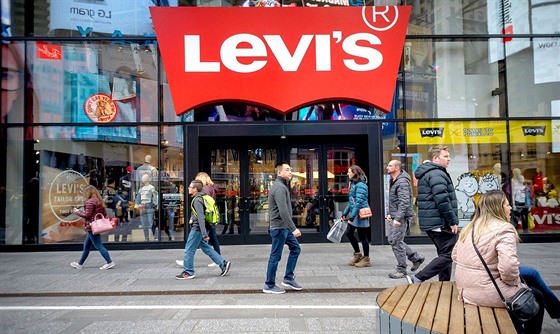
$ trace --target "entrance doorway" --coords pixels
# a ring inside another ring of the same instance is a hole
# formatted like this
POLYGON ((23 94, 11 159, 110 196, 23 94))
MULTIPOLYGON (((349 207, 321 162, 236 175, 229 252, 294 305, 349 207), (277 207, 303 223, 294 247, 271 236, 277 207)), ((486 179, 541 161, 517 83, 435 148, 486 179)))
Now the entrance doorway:
POLYGON ((368 150, 366 136, 354 135, 341 137, 305 136, 292 136, 288 139, 257 137, 240 137, 230 138, 226 141, 221 138, 206 138, 200 141, 200 168, 208 173, 219 188, 217 199, 221 214, 221 225, 216 228, 219 235, 229 243, 256 243, 269 241, 268 193, 276 177, 275 166, 276 162, 287 162, 292 166, 293 175, 290 186, 293 211, 293 222, 302 232, 301 242, 316 242, 323 241, 335 218, 340 218, 348 202, 348 186, 347 169, 353 164, 361 164, 365 170, 368 166, 367 155, 368 150))

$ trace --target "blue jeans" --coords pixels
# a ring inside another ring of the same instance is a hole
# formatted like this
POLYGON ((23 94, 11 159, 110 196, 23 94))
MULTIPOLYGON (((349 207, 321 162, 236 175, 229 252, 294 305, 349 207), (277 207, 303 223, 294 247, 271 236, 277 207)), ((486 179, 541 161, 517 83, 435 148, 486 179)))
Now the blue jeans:
POLYGON ((224 267, 224 258, 219 254, 209 245, 208 241, 202 239, 202 233, 197 230, 190 230, 184 252, 184 268, 183 272, 193 275, 195 274, 194 269, 194 257, 197 249, 199 248, 217 264, 218 264, 222 270, 224 267))
POLYGON ((208 230, 209 242, 212 246, 215 251, 219 254, 221 254, 220 247, 220 246, 215 228, 211 226, 208 230))
POLYGON ((148 241, 149 239, 149 231, 151 228, 154 239, 157 239, 156 230, 154 223, 154 211, 153 204, 149 203, 150 204, 145 204, 145 210, 140 216, 142 226, 144 233, 145 240, 148 241))
POLYGON ((276 276, 277 268, 282 256, 282 252, 285 244, 288 245, 290 252, 286 267, 284 278, 285 281, 290 281, 294 280, 294 272, 301 249, 299 244, 296 238, 289 229, 271 229, 269 233, 272 239, 272 245, 267 268, 266 280, 265 284, 270 288, 274 287, 276 283, 276 276))
POLYGON ((83 265, 89 254, 91 245, 93 244, 95 248, 99 251, 108 264, 112 262, 109 254, 107 250, 102 243, 101 239, 101 235, 95 235, 90 231, 88 231, 84 241, 82 255, 79 261, 79 265, 83 265))
POLYGON ((532 288, 538 289, 542 294, 544 298, 545 308, 551 318, 557 319, 560 318, 560 302, 554 293, 543 280, 539 272, 535 269, 531 267, 521 266, 520 265, 519 270, 520 274, 525 282, 532 288))

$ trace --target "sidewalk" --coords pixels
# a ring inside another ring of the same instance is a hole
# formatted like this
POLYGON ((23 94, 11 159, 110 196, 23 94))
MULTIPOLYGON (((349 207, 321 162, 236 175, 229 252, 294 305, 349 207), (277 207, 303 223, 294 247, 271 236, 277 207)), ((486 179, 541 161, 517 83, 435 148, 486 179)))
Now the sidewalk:
MULTIPOLYGON (((175 280, 174 276, 183 270, 175 264, 175 259, 182 259, 183 250, 139 250, 111 251, 111 256, 116 264, 115 268, 105 271, 98 270, 105 263, 99 253, 93 249, 83 268, 78 270, 71 267, 70 262, 78 260, 81 252, 5 253, 0 253, 0 297, 30 295, 54 296, 71 294, 75 296, 102 295, 125 295, 227 293, 233 294, 262 293, 266 271, 270 245, 238 245, 234 246, 222 246, 222 253, 227 260, 232 262, 230 273, 227 277, 220 277, 220 269, 206 267, 212 261, 199 250, 195 256, 196 279, 190 280, 175 280)), ((379 292, 385 288, 406 283, 406 279, 391 279, 387 275, 394 270, 396 262, 390 246, 371 246, 370 253, 372 268, 357 268, 346 265, 352 254, 352 248, 348 243, 338 244, 326 243, 322 244, 302 244, 302 250, 296 270, 297 280, 307 292, 379 292)), ((538 269, 546 281, 558 293, 560 289, 560 243, 542 243, 538 244, 519 244, 519 254, 521 263, 538 269)), ((412 245, 426 257, 426 264, 436 255, 434 245, 412 245)), ((288 253, 286 247, 278 272, 277 280, 281 280, 288 253)))

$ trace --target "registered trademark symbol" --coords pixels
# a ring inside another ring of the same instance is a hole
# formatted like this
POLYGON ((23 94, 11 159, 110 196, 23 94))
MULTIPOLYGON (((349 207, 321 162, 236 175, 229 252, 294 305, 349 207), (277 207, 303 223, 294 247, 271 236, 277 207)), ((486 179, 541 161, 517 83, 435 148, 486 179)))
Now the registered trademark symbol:
POLYGON ((372 29, 376 31, 385 31, 391 29, 396 23, 398 19, 398 10, 397 6, 376 6, 370 7, 364 6, 362 9, 362 17, 366 25, 372 29), (394 17, 391 19, 392 15, 394 17))

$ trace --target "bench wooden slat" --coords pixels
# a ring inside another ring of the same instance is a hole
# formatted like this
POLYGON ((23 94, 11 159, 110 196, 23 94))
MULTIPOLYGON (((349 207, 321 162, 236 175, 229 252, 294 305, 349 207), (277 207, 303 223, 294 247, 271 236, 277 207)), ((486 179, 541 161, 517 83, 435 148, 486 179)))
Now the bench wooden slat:
POLYGON ((426 284, 414 284, 419 286, 416 296, 413 301, 405 315, 403 321, 415 327, 419 318, 421 312, 429 291, 430 285, 426 284))
POLYGON ((449 333, 454 334, 464 334, 465 330, 464 322, 464 306, 463 302, 458 299, 458 290, 455 284, 452 284, 453 288, 452 292, 451 311, 451 315, 449 325, 449 333))
POLYGON ((505 308, 493 308, 493 310, 497 323, 500 333, 516 333, 515 327, 514 326, 509 315, 509 314, 505 308))
POLYGON ((447 333, 450 315, 451 306, 452 298, 452 292, 453 284, 450 282, 443 282, 437 307, 437 312, 435 316, 432 328, 432 332, 441 333, 447 333))
POLYGON ((437 307, 439 297, 442 285, 440 282, 430 284, 430 289, 419 318, 417 323, 416 332, 420 332, 425 329, 431 330, 432 326, 437 307))
POLYGON ((466 334, 481 334, 482 332, 479 314, 477 306, 468 304, 464 304, 465 314, 465 319, 469 320, 466 322, 465 331, 466 334))
POLYGON ((396 287, 395 288, 395 289, 383 305, 382 308, 387 312, 390 314, 393 314, 394 309, 396 305, 397 305, 403 294, 404 294, 408 287, 408 285, 400 285, 396 287))
POLYGON ((386 289, 379 293, 377 297, 376 301, 379 307, 381 308, 394 291, 396 287, 392 287, 387 289, 386 289))
POLYGON ((515 333, 515 329, 505 308, 480 307, 473 305, 466 304, 458 300, 458 290, 454 282, 425 282, 420 284, 404 285, 391 288, 378 295, 377 301, 380 306, 379 317, 381 333, 416 334, 442 333, 459 334, 472 334, 515 333))
POLYGON ((480 319, 482 330, 483 333, 498 333, 498 328, 495 317, 494 318, 494 313, 491 307, 484 307, 480 306, 478 307, 479 311, 480 319))

